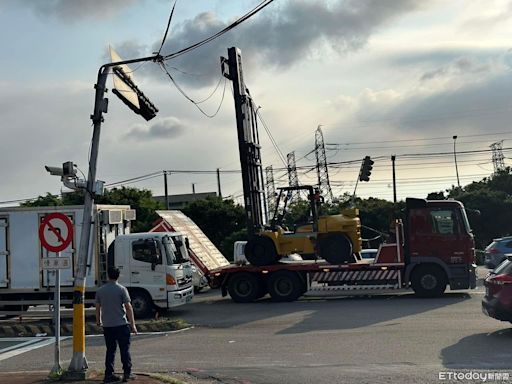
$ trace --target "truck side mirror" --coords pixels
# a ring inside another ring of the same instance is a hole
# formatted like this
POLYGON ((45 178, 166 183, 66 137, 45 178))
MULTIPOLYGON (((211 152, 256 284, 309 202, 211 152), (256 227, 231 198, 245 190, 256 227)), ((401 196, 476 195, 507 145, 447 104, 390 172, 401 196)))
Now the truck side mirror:
POLYGON ((156 262, 152 262, 151 265, 151 270, 154 271, 155 271, 156 267, 156 262))
POLYGON ((190 246, 190 245, 188 237, 185 237, 185 243, 187 250, 190 246))

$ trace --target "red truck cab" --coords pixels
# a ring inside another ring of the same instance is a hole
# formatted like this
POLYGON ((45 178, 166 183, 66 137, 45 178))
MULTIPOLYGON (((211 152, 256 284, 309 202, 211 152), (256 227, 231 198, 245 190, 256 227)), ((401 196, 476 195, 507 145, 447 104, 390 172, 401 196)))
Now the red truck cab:
POLYGON ((432 289, 442 289, 437 287, 449 285, 451 289, 467 289, 476 287, 476 271, 474 239, 463 204, 455 200, 434 200, 414 199, 408 198, 406 202, 406 215, 404 234, 405 281, 410 281, 411 285, 417 294, 421 295, 432 289), (425 274, 425 270, 431 272, 425 274), (441 280, 442 284, 435 280, 441 280))

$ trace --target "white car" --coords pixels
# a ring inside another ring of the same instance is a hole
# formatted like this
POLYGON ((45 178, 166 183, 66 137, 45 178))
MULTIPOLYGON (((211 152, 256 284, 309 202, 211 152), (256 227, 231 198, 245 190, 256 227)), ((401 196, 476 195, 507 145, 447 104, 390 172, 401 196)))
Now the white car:
POLYGON ((207 279, 202 273, 196 266, 192 264, 191 266, 192 268, 192 280, 194 288, 194 293, 199 293, 201 290, 209 285, 207 279))

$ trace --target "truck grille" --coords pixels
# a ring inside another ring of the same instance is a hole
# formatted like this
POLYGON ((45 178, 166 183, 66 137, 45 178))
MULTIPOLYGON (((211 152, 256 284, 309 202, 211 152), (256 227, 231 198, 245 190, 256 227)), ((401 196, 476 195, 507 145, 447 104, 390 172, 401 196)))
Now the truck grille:
POLYGON ((192 281, 192 278, 182 278, 177 280, 178 286, 183 286, 190 285, 192 281))

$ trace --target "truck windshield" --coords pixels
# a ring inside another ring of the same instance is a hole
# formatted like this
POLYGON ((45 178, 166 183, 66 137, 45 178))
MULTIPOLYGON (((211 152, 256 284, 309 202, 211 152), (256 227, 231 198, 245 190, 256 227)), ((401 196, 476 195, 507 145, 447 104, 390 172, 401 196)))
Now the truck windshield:
POLYGON ((166 236, 163 238, 163 242, 166 254, 167 262, 168 265, 177 264, 184 263, 182 262, 188 261, 187 253, 184 250, 184 245, 179 237, 172 237, 166 236))

